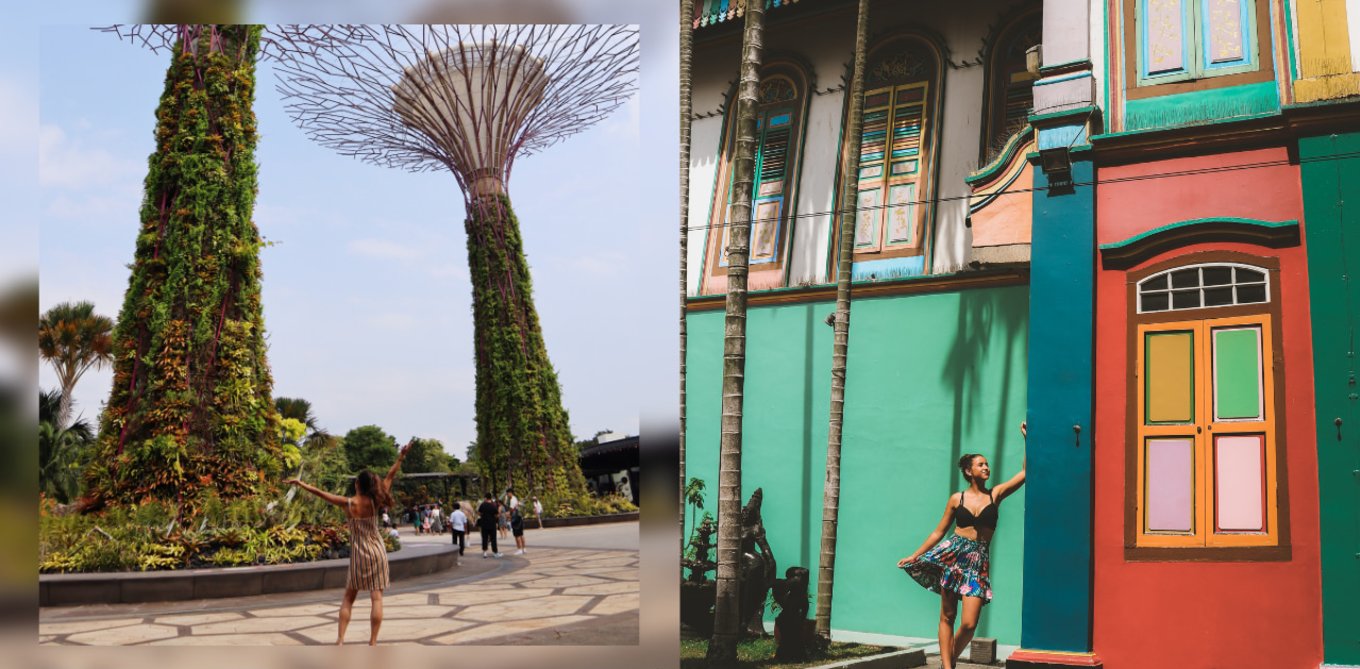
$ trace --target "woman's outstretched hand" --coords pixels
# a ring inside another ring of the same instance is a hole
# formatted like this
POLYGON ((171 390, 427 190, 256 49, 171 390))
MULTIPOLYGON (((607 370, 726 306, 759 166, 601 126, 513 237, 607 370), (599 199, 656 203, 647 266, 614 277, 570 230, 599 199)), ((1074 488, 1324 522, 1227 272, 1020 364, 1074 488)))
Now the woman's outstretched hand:
POLYGON ((303 483, 298 479, 292 478, 284 481, 283 483, 286 485, 300 486, 303 483))
POLYGON ((1020 425, 1020 430, 1022 437, 1027 439, 1027 425, 1025 421, 1022 421, 1020 425))
POLYGON ((903 568, 909 565, 914 562, 917 558, 910 556, 905 557, 898 561, 897 565, 899 568, 903 568))

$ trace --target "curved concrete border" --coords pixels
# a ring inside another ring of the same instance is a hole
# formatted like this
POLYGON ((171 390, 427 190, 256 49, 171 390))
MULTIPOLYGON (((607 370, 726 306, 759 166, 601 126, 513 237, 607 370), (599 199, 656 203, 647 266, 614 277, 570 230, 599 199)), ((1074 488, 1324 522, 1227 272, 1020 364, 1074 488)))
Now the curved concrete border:
MULTIPOLYGON (((543 518, 543 528, 575 526, 618 522, 637 521, 640 517, 640 512, 625 513, 596 516, 581 516, 557 518, 543 518)), ((526 519, 525 524, 527 529, 533 529, 533 522, 526 519)))
MULTIPOLYGON (((232 597, 340 588, 345 587, 349 562, 347 558, 301 563, 246 567, 193 569, 144 572, 117 572, 39 575, 39 606, 64 606, 86 604, 138 603, 232 597)), ((457 562, 456 547, 441 546, 434 550, 414 550, 407 548, 388 555, 391 581, 406 579, 451 569, 457 562)))

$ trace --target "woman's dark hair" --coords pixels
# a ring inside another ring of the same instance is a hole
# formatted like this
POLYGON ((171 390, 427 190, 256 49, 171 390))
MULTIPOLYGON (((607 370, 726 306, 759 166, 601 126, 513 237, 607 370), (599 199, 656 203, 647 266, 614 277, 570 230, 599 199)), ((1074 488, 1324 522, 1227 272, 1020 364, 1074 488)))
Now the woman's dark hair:
POLYGON ((356 492, 369 497, 375 508, 393 505, 393 501, 389 493, 375 474, 368 470, 364 470, 356 476, 355 484, 356 492))
POLYGON ((968 471, 971 467, 975 458, 981 457, 981 454, 974 453, 970 453, 962 456, 959 461, 958 466, 965 479, 971 482, 971 478, 968 473, 968 471))

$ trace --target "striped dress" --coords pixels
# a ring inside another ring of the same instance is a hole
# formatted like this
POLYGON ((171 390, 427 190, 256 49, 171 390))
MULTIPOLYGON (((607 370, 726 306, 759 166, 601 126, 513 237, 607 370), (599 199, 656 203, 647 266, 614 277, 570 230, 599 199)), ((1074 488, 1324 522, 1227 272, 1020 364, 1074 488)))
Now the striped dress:
POLYGON ((385 544, 379 532, 377 516, 358 518, 351 515, 347 518, 351 541, 351 552, 346 588, 361 591, 383 590, 389 586, 389 569, 385 544))

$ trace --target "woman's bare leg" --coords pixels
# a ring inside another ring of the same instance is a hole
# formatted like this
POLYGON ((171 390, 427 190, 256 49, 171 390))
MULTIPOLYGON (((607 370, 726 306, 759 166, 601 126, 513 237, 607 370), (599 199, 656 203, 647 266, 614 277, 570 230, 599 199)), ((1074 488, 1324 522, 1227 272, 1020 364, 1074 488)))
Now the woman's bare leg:
POLYGON ((963 651, 971 641, 975 631, 982 606, 982 599, 978 597, 963 597, 962 615, 959 623, 959 627, 954 639, 953 658, 956 663, 963 651))
POLYGON ((953 669, 954 665, 952 652, 953 646, 953 625, 955 621, 959 596, 949 591, 941 591, 941 612, 939 626, 939 641, 942 669, 953 669))
POLYGON ((371 598, 371 633, 369 645, 376 645, 377 640, 383 616, 383 605, 382 590, 373 590, 370 592, 371 598))
POLYGON ((357 590, 347 588, 344 594, 341 607, 339 613, 339 620, 337 645, 343 645, 344 640, 347 627, 350 621, 353 604, 357 595, 357 590))

